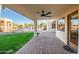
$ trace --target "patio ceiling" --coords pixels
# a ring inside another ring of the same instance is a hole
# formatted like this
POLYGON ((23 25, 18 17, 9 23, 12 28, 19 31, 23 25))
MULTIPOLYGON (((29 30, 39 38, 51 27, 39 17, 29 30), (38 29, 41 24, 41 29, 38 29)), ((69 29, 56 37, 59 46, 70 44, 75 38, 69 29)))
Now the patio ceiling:
POLYGON ((52 18, 54 18, 58 17, 62 15, 72 7, 74 6, 78 6, 77 5, 63 4, 6 4, 8 5, 5 4, 2 6, 10 8, 16 11, 16 12, 20 12, 19 13, 32 19, 33 20, 37 20, 40 15, 37 14, 37 12, 41 12, 43 10, 47 11, 51 11, 52 12, 51 16, 52 14, 52 18))

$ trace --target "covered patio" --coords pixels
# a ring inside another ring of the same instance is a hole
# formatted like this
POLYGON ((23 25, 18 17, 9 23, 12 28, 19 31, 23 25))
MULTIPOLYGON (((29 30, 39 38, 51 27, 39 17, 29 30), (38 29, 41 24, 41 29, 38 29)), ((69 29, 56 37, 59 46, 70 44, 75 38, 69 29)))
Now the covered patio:
MULTIPOLYGON (((2 9, 5 9, 5 7, 9 8, 23 15, 24 16, 25 16, 33 20, 34 22, 34 31, 35 35, 37 32, 37 21, 40 20, 48 20, 47 23, 47 31, 45 32, 43 32, 38 35, 37 35, 29 42, 23 47, 18 51, 15 53, 20 54, 70 54, 74 52, 70 52, 64 49, 63 47, 66 45, 72 46, 71 47, 71 49, 75 51, 75 49, 78 54, 79 50, 79 45, 77 44, 76 45, 71 42, 70 41, 71 38, 70 37, 71 33, 70 35, 70 27, 69 27, 70 25, 69 20, 74 17, 75 18, 77 18, 78 22, 78 27, 76 28, 79 33, 79 29, 77 29, 79 26, 79 5, 69 4, 64 5, 66 4, 43 4, 45 5, 41 4, 13 4, 9 5, 7 4, 3 4, 5 5, 0 5, 0 13, 2 9), (63 19, 65 20, 64 27, 63 25, 61 26, 58 25, 58 20, 61 20, 59 19, 63 19), (42 11, 43 14, 44 12, 48 14, 46 15, 50 14, 49 16, 45 17, 44 18, 44 13, 42 16, 40 15, 42 11), (54 26, 57 28, 52 28, 52 22, 55 22, 54 26), (75 16, 72 15, 74 14, 75 16), (48 12, 50 13, 47 13, 48 12)), ((79 38, 78 37, 76 44, 77 43, 78 43, 79 38)), ((79 35, 77 36, 79 37, 79 35)))
POLYGON ((29 42, 22 48, 18 51, 17 50, 16 54, 71 54, 74 52, 70 52, 66 50, 63 48, 65 45, 63 42, 56 37, 56 33, 54 32, 44 32, 38 35, 38 36, 34 38, 29 42))

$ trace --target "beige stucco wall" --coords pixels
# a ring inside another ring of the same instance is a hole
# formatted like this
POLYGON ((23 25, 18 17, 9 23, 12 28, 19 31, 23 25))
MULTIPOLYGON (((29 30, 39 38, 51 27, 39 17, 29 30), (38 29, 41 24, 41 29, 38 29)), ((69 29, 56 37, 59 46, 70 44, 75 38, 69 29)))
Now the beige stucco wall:
MULTIPOLYGON (((68 40, 68 32, 67 32, 68 31, 68 25, 67 24, 68 24, 68 17, 67 17, 69 14, 73 13, 74 11, 78 10, 78 15, 79 15, 79 6, 73 7, 66 12, 65 12, 66 13, 61 16, 57 18, 57 20, 56 20, 56 35, 61 41, 63 41, 65 44, 67 44, 67 40, 68 40), (64 32, 62 31, 57 30, 57 21, 59 18, 65 17, 65 31, 64 32)), ((79 42, 79 36, 78 36, 78 42, 79 42)), ((78 45, 78 51, 79 51, 79 45, 78 45)), ((79 17, 78 18, 79 18, 79 17)), ((79 32, 79 31, 78 31, 79 32)), ((78 52, 79 53, 79 52, 78 52)))

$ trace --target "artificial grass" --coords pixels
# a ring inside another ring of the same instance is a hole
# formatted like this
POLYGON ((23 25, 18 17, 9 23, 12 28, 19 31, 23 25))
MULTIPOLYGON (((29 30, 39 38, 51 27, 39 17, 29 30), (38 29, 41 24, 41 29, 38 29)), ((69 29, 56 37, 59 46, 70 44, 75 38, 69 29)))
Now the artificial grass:
POLYGON ((18 50, 26 43, 33 37, 34 33, 32 32, 25 32, 21 33, 16 33, 4 35, 0 35, 0 55, 1 53, 4 54, 12 54, 16 52, 18 50))

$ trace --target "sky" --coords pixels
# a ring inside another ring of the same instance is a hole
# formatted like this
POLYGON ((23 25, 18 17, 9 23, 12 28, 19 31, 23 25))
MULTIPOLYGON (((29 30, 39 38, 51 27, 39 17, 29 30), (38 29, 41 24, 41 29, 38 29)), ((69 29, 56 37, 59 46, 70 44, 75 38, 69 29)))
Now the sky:
POLYGON ((4 8, 6 9, 2 10, 2 17, 8 18, 12 20, 13 20, 14 23, 18 24, 22 24, 32 22, 33 24, 33 21, 29 18, 22 15, 8 8, 4 8))
POLYGON ((71 22, 73 23, 71 24, 78 25, 78 20, 76 18, 74 21, 74 18, 71 22))

